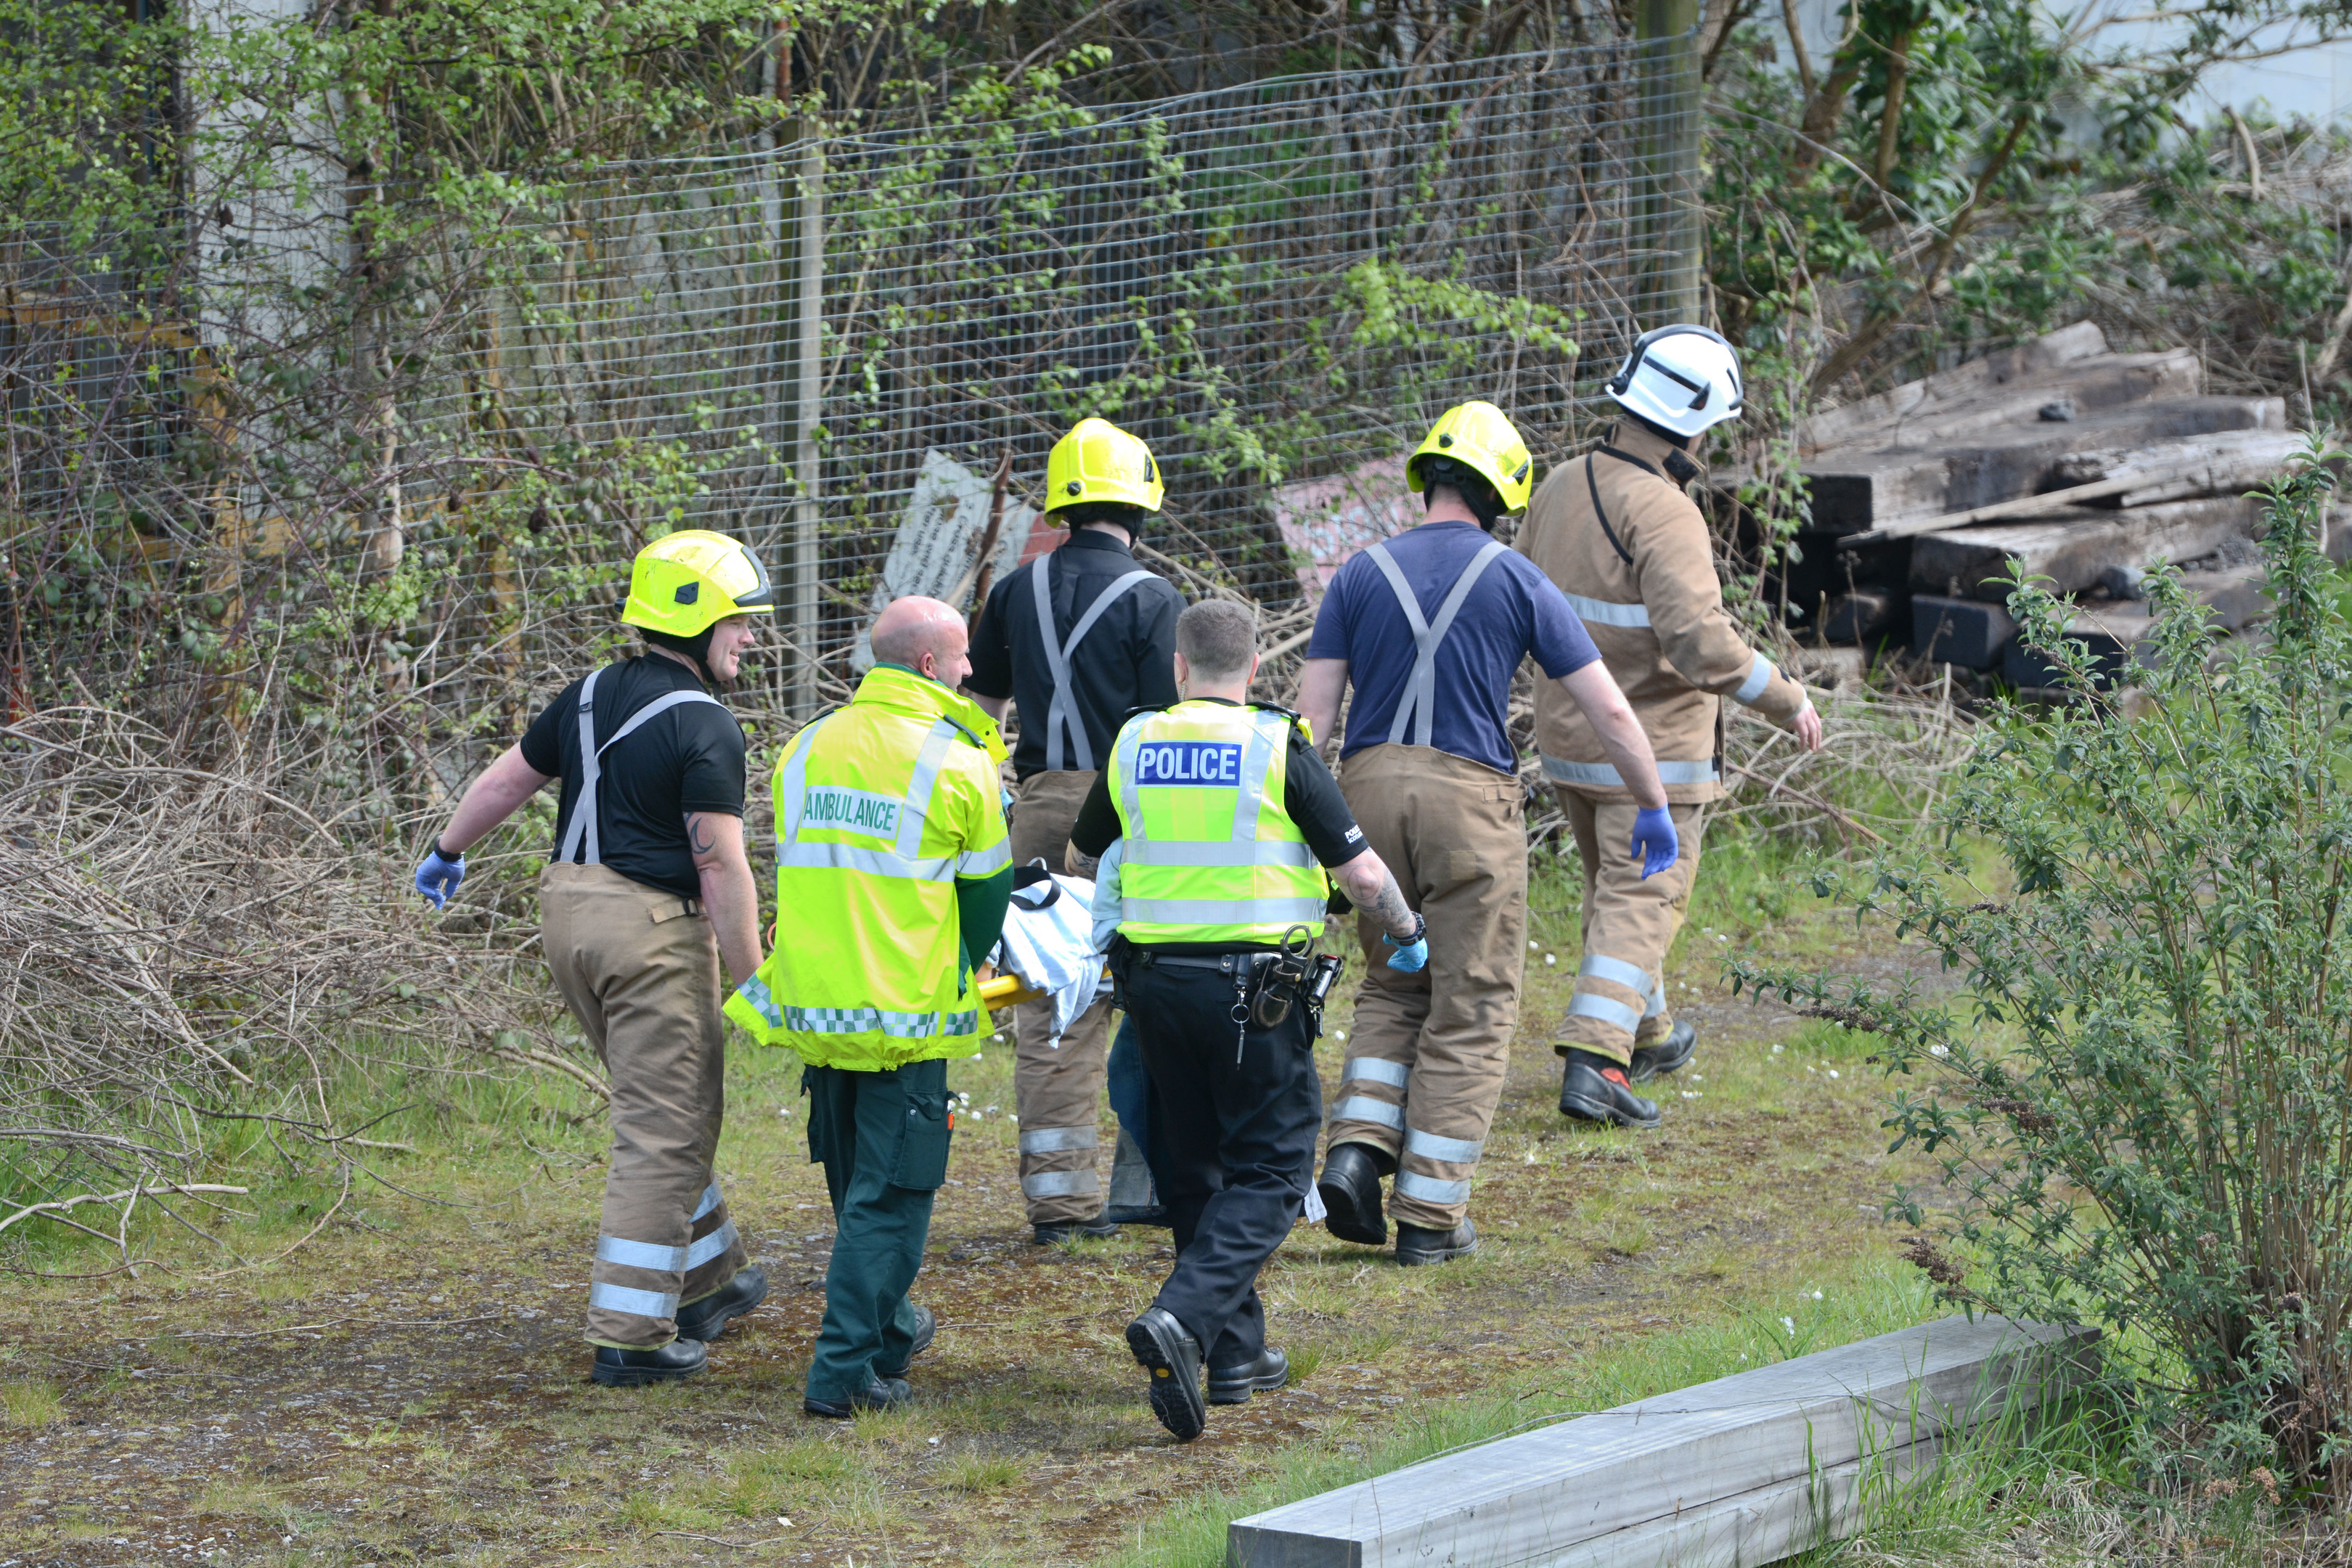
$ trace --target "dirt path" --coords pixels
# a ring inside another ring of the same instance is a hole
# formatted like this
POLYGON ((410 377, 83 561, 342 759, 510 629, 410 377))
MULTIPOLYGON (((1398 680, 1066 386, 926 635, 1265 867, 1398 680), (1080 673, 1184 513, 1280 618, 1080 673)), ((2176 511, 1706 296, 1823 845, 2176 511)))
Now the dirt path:
MULTIPOLYGON (((972 1097, 918 1291, 944 1326, 917 1370, 918 1410, 840 1426, 804 1419, 798 1403, 831 1235, 819 1173, 803 1162, 794 1072, 773 1060, 740 1063, 721 1167, 748 1243, 775 1281, 770 1303, 715 1347, 710 1373, 685 1386, 619 1393, 591 1386, 576 1330, 602 1176, 600 1125, 546 1085, 505 1106, 386 1124, 420 1151, 379 1168, 414 1197, 366 1180, 329 1232, 278 1267, 202 1284, 200 1248, 155 1241, 182 1276, 20 1289, 0 1300, 0 1568, 57 1563, 874 1562, 1073 1563, 1153 1544, 1160 1510, 1210 1486, 1242 1486, 1300 1453, 1359 1455, 1405 1423, 1493 1388, 1591 1388, 1611 1361, 1697 1323, 1792 1315, 1889 1249, 1874 1073, 1815 1026, 1782 1050, 1797 1021, 1720 993, 1713 932, 1693 932, 1670 984, 1703 1035, 1700 1059, 1666 1090, 1670 1121, 1652 1136, 1572 1132, 1553 1110, 1558 1069, 1542 1035, 1565 1002, 1574 946, 1549 968, 1531 952, 1528 1019, 1473 1205, 1486 1244, 1475 1260, 1413 1272, 1302 1226, 1264 1279, 1275 1331, 1301 1373, 1293 1388, 1216 1416, 1202 1440, 1180 1448, 1151 1420, 1119 1332, 1167 1268, 1164 1231, 1059 1250, 1030 1247, 1019 1214, 1007 1047, 950 1074, 972 1097)), ((333 1192, 317 1170, 283 1175, 220 1234, 247 1257, 301 1234, 333 1192)), ((1341 1047, 1324 1041, 1327 1093, 1341 1047)))

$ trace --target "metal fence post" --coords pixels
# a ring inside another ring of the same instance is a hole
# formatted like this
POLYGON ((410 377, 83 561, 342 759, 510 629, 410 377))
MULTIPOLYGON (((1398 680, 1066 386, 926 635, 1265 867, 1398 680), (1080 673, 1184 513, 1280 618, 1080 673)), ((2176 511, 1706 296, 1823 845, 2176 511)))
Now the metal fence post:
POLYGON ((1640 112, 1643 118, 1641 162, 1645 185, 1643 205, 1642 243, 1646 255, 1636 306, 1643 318, 1633 324, 1642 331, 1676 321, 1697 321, 1702 308, 1701 265, 1703 211, 1697 185, 1700 148, 1701 76, 1697 44, 1698 0, 1640 0, 1637 33, 1642 41, 1640 112))
POLYGON ((783 433, 791 461, 793 484, 786 566, 789 634, 795 649, 791 684, 791 708, 798 719, 813 718, 819 705, 817 653, 821 634, 819 581, 820 478, 816 432, 821 422, 824 246, 824 150, 812 121, 799 120, 788 131, 788 143, 797 149, 782 214, 784 244, 782 260, 786 287, 784 394, 790 408, 783 433))

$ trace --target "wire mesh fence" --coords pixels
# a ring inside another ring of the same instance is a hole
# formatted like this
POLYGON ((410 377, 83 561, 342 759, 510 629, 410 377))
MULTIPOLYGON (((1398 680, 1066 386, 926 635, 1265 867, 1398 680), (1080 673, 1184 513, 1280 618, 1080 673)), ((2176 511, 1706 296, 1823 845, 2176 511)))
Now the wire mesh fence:
POLYGON ((1443 66, 1300 76, 1106 112, 1035 100, 989 121, 932 123, 606 169, 585 180, 470 187, 467 202, 290 179, 169 221, 103 258, 28 229, 0 258, 0 391, 6 410, 7 615, 13 708, 107 684, 165 718, 267 722, 350 752, 336 776, 423 804, 606 635, 627 558, 650 536, 683 525, 733 531, 764 552, 792 600, 750 707, 803 712, 853 674, 861 628, 888 594, 970 592, 985 515, 1001 519, 991 565, 1009 565, 1049 542, 1035 519, 1046 449, 1079 416, 1109 416, 1153 444, 1170 489, 1150 542, 1166 564, 1279 605, 1312 587, 1317 552, 1397 521, 1398 460, 1437 412, 1471 396, 1502 405, 1548 458, 1584 435, 1601 367, 1656 315, 1695 161, 1696 103, 1668 69, 1677 41, 1619 43, 1443 66))

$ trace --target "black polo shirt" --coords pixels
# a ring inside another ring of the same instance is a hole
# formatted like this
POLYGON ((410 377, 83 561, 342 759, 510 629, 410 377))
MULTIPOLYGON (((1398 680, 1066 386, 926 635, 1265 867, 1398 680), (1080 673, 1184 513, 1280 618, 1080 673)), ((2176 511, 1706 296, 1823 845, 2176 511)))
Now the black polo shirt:
MULTIPOLYGON (((709 703, 682 703, 658 715, 602 754, 598 797, 599 859, 632 880, 687 898, 699 897, 700 886, 683 820, 688 813, 716 812, 741 817, 746 797, 746 748, 741 727, 730 710, 709 703)), ((537 717, 520 742, 523 761, 536 772, 562 778, 553 848, 561 851, 583 783, 577 708, 582 681, 573 681, 537 717)), ((598 742, 609 741, 641 707, 671 691, 704 689, 698 674, 673 659, 649 653, 607 668, 598 680, 593 718, 598 742)))
MULTIPOLYGON (((1016 776, 1024 778, 1046 769, 1045 722, 1053 694, 1052 670, 1041 639, 1032 573, 1047 571, 1057 647, 1109 584, 1139 567, 1129 549, 1113 533, 1091 529, 1074 531, 1056 549, 1017 569, 992 587, 973 633, 967 690, 985 698, 1015 700, 1022 722, 1013 759, 1016 776)), ((1098 767, 1105 765, 1119 727, 1132 710, 1164 706, 1177 700, 1172 664, 1181 597, 1173 585, 1156 576, 1131 588, 1107 610, 1070 655, 1072 700, 1098 767)), ((1065 735, 1063 765, 1076 769, 1075 749, 1065 735)))

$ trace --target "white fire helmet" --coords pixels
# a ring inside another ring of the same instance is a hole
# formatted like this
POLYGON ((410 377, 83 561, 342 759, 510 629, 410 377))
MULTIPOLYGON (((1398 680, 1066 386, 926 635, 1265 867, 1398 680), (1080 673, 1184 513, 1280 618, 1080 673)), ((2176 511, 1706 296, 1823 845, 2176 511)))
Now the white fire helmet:
POLYGON ((1682 437, 1696 437, 1722 420, 1737 417, 1742 410, 1742 383, 1737 352, 1722 335, 1696 324, 1672 324, 1652 331, 1639 338, 1618 373, 1604 384, 1607 392, 1619 405, 1654 425, 1682 437))

